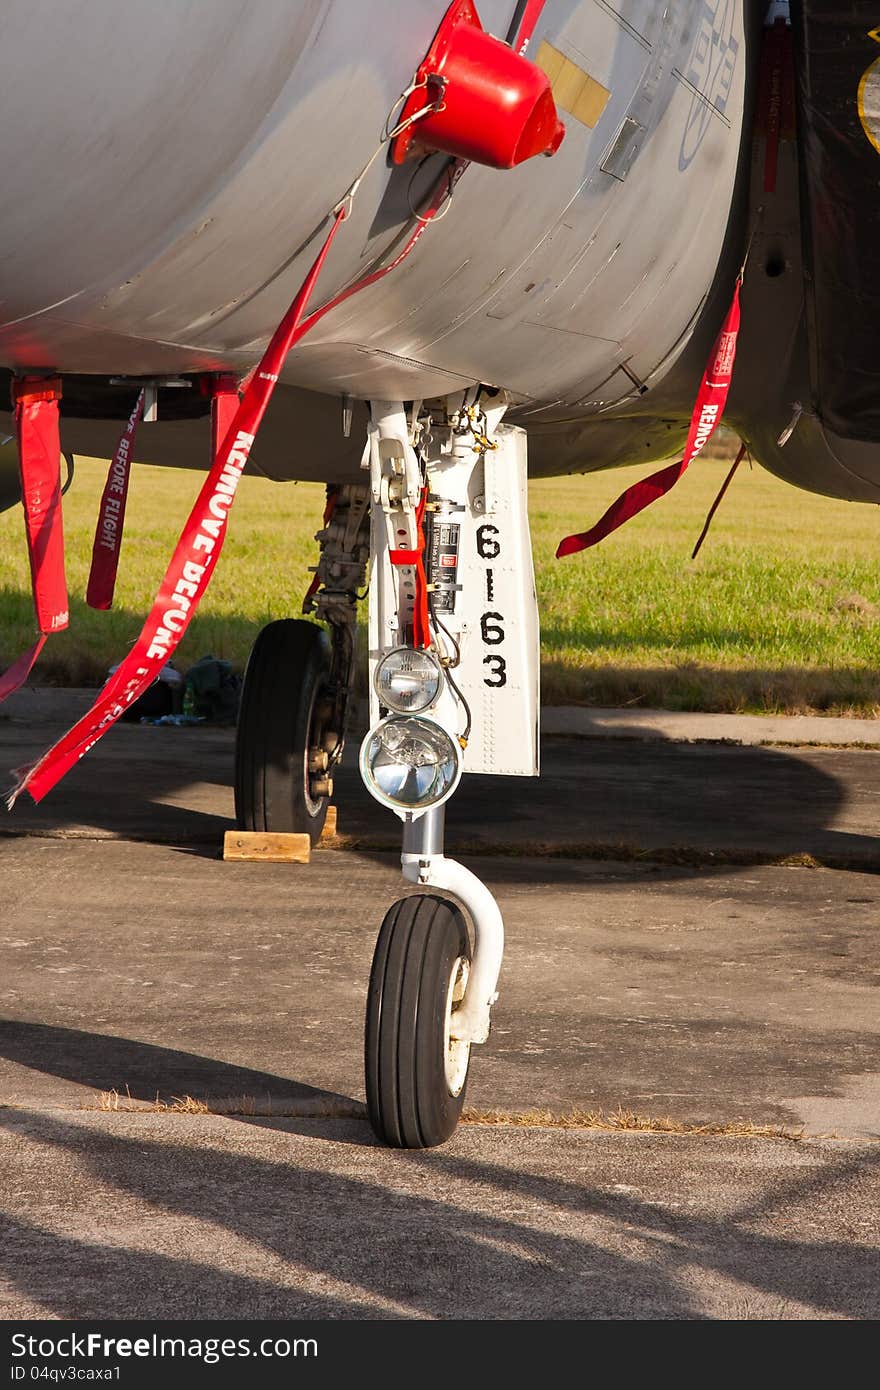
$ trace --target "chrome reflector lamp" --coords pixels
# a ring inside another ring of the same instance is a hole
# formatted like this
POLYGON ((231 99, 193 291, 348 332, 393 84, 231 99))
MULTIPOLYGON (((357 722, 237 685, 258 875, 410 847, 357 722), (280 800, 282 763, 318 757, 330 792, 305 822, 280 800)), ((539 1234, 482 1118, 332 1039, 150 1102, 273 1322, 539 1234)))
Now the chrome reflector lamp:
POLYGON ((427 709, 436 701, 441 686, 442 672, 436 658, 427 651, 410 647, 398 647, 389 652, 378 664, 374 678, 377 695, 381 706, 399 713, 417 714, 427 709))
POLYGON ((365 737, 360 750, 360 771, 367 788, 378 801, 399 813, 420 812, 439 805, 451 796, 458 784, 462 770, 461 750, 454 738, 438 723, 430 718, 395 714, 381 721, 365 737))

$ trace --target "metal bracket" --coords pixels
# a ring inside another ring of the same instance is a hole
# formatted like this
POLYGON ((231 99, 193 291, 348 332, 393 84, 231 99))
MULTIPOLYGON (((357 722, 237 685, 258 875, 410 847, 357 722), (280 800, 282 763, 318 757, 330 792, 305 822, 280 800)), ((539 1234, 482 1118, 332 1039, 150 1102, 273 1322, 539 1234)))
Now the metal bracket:
POLYGON ((155 423, 158 419, 158 395, 159 389, 179 389, 192 388, 193 383, 189 379, 178 377, 171 377, 146 379, 135 377, 130 378, 122 376, 109 378, 110 385, 136 385, 142 388, 144 393, 144 407, 142 417, 143 423, 155 423))

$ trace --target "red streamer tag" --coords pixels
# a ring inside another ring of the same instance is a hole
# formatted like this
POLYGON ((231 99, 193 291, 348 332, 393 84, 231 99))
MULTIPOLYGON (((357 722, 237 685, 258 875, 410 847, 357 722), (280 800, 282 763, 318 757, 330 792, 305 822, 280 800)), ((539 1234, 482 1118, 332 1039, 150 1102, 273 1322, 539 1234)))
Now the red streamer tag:
POLYGON ((68 628, 69 617, 65 574, 60 475, 60 446, 58 412, 61 384, 59 379, 25 379, 14 381, 15 419, 23 505, 30 565, 33 599, 40 637, 37 642, 0 677, 0 703, 24 683, 43 647, 46 635, 68 628))
POLYGON ((671 489, 708 441, 722 417, 730 386, 735 359, 738 333, 740 325, 740 296, 741 280, 738 278, 731 305, 715 344, 702 380, 692 415, 683 458, 635 484, 621 495, 590 530, 566 537, 559 544, 556 554, 557 559, 581 551, 594 545, 671 489))
POLYGON ((93 545, 91 565, 86 597, 87 604, 95 610, 108 610, 112 606, 123 532, 131 465, 137 428, 143 414, 145 393, 141 390, 134 408, 117 444, 102 495, 93 545))
POLYGON ((792 32, 786 20, 780 17, 771 28, 765 30, 761 52, 755 125, 756 133, 765 136, 765 152, 763 176, 763 189, 765 193, 776 192, 780 141, 794 137, 795 82, 792 32))
POLYGON ((0 679, 0 703, 4 700, 21 686, 27 678, 41 651, 46 640, 46 636, 41 634, 33 646, 29 649, 11 666, 5 671, 0 679))
POLYGON ((257 430, 268 405, 287 353, 311 321, 301 322, 303 313, 344 212, 340 210, 308 275, 269 344, 234 415, 179 540, 153 606, 136 643, 104 687, 91 709, 30 768, 21 770, 21 779, 7 800, 10 807, 25 788, 36 803, 84 756, 158 675, 178 645, 208 585, 225 539, 229 512, 257 430))
POLYGON ((534 31, 545 5, 546 0, 526 0, 517 34, 513 41, 512 46, 520 55, 524 54, 533 35, 534 31))
POLYGON ((413 617, 413 645, 427 650, 431 643, 431 637, 429 621, 429 608, 425 556, 426 540, 424 528, 424 519, 428 497, 428 488, 424 487, 416 511, 416 527, 419 546, 416 562, 416 588, 413 617))
POLYGON ((46 634, 66 629, 69 621, 68 602, 64 565, 64 548, 61 503, 59 413, 60 381, 26 380, 15 384, 15 421, 34 602, 39 632, 46 634))

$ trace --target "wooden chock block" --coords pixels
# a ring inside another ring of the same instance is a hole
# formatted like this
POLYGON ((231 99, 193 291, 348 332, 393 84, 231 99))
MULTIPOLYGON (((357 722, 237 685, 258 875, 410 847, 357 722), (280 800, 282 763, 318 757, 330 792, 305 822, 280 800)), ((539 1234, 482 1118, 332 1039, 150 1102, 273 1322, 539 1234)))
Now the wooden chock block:
POLYGON ((236 830, 227 830, 224 837, 223 861, 290 862, 309 864, 311 844, 308 834, 293 833, 251 832, 236 830))
POLYGON ((337 807, 331 804, 327 809, 326 817, 320 840, 328 840, 334 838, 337 834, 337 807))

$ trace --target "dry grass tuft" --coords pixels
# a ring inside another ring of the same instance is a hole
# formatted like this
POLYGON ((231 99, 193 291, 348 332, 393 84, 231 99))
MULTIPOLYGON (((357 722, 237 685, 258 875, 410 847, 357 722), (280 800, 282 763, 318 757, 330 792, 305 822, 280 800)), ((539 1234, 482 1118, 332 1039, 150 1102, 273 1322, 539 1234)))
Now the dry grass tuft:
POLYGON ((565 1129, 594 1129, 617 1132, 633 1132, 693 1136, 718 1136, 781 1139, 798 1143, 803 1137, 803 1129, 796 1130, 780 1126, 762 1125, 740 1120, 724 1123, 689 1123, 666 1117, 648 1117, 620 1107, 609 1114, 601 1110, 582 1111, 574 1109, 560 1114, 542 1110, 518 1112, 466 1110, 461 1118, 465 1124, 565 1129))
MULTIPOLYGON (((614 1111, 572 1109, 561 1112, 546 1110, 512 1111, 467 1109, 462 1113, 462 1125, 568 1130, 577 1129, 693 1137, 719 1137, 752 1138, 798 1142, 804 1138, 804 1130, 739 1120, 729 1122, 691 1123, 667 1117, 650 1117, 618 1106, 614 1111)), ((196 1098, 188 1095, 163 1099, 157 1094, 153 1100, 134 1098, 127 1087, 122 1091, 115 1088, 101 1093, 96 1104, 82 1104, 79 1109, 141 1114, 211 1115, 248 1118, 349 1119, 367 1120, 366 1105, 339 1097, 313 1097, 301 1100, 246 1095, 218 1098, 196 1098)), ((830 1133, 809 1136, 818 1139, 839 1139, 840 1135, 830 1133)))
POLYGON ((856 592, 842 595, 834 601, 833 607, 836 612, 847 613, 854 616, 875 619, 880 611, 879 607, 856 592))
POLYGON ((315 1097, 299 1101, 271 1096, 259 1097, 248 1095, 213 1098, 196 1098, 189 1095, 164 1099, 157 1093, 153 1100, 133 1098, 127 1086, 123 1093, 115 1088, 101 1093, 96 1104, 85 1104, 79 1108, 107 1112, 187 1114, 185 1115, 216 1115, 271 1118, 359 1118, 365 1114, 365 1107, 357 1102, 331 1097, 315 1097))
MULTIPOLYGON (((769 854, 756 848, 727 849, 692 846, 656 846, 647 849, 627 842, 594 842, 498 841, 457 838, 449 836, 447 853, 468 857, 575 860, 683 867, 730 866, 753 867, 759 866, 814 869, 829 868, 862 872, 876 872, 876 862, 871 856, 824 854, 820 858, 810 853, 769 854)), ((323 847, 336 852, 379 853, 399 854, 399 839, 384 835, 340 835, 323 847)))

